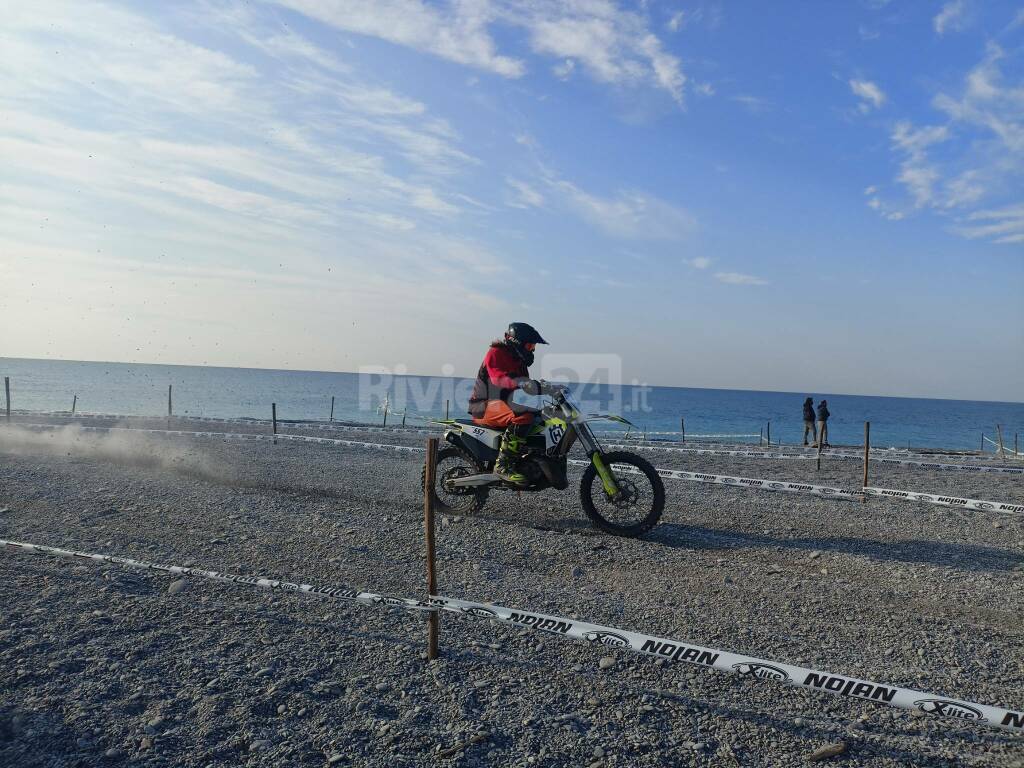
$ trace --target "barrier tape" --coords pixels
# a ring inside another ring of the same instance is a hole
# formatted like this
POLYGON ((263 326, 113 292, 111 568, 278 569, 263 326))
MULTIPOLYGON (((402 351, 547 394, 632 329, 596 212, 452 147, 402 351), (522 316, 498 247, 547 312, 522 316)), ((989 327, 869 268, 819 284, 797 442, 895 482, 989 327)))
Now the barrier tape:
POLYGON ((1024 505, 1019 505, 947 496, 936 494, 872 487, 864 487, 863 492, 867 495, 915 501, 940 505, 950 507, 966 508, 984 511, 994 511, 1012 514, 1024 513, 1024 505))
MULTIPOLYGON (((778 452, 731 450, 700 448, 686 448, 659 446, 616 444, 607 444, 611 448, 620 448, 667 452, 688 453, 703 455, 736 456, 773 459, 811 460, 816 459, 818 454, 804 453, 795 454, 778 452)), ((911 465, 943 471, 987 472, 1024 475, 1024 467, 1015 467, 980 465, 961 465, 922 461, 914 459, 883 458, 871 456, 869 460, 885 464, 911 465)), ((820 456, 841 460, 864 460, 862 455, 822 452, 820 456)))
MULTIPOLYGON (((861 500, 861 491, 853 491, 831 487, 766 479, 693 472, 661 468, 655 468, 659 475, 664 478, 715 484, 721 484, 738 487, 787 492, 804 493, 832 498, 851 499, 861 500)), ((628 465, 613 464, 614 469, 635 474, 643 474, 638 470, 628 465)), ((572 460, 568 463, 580 465, 590 465, 589 461, 572 460)))
MULTIPOLYGON (((961 499, 941 495, 899 491, 888 489, 867 488, 862 491, 853 491, 818 485, 774 480, 769 478, 752 478, 685 471, 665 468, 655 468, 662 478, 783 492, 804 493, 831 498, 850 499, 859 499, 863 493, 934 503, 986 511, 997 511, 1010 513, 1024 512, 1024 506, 988 501, 961 499)), ((275 439, 413 453, 424 452, 424 447, 387 444, 290 434, 285 433, 276 435, 126 428, 122 427, 78 427, 85 432, 125 431, 171 435, 212 437, 223 439, 256 440, 271 440, 275 439)), ((59 429, 60 425, 20 424, 22 428, 45 429, 59 429)), ((570 465, 589 466, 589 461, 568 459, 570 465)), ((617 469, 634 473, 639 471, 627 465, 615 465, 617 469)))
POLYGON ((478 619, 489 620, 581 641, 595 648, 612 648, 670 661, 682 662, 739 676, 746 679, 772 681, 791 688, 802 688, 924 713, 937 717, 997 728, 1017 733, 1024 732, 1024 712, 957 699, 807 668, 578 620, 448 597, 431 597, 421 600, 361 591, 343 587, 323 587, 260 577, 250 577, 194 568, 161 564, 0 539, 0 547, 3 551, 92 561, 269 590, 287 592, 304 596, 344 600, 379 606, 421 611, 442 610, 478 619))

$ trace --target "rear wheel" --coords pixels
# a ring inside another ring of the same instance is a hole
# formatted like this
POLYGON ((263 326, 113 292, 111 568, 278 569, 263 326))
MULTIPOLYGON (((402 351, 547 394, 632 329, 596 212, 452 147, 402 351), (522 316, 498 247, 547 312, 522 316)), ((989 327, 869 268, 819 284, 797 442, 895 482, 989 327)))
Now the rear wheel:
POLYGON ((580 491, 582 505, 588 517, 597 528, 615 535, 635 537, 647 532, 657 524, 663 512, 665 500, 664 485, 655 468, 644 458, 628 452, 611 452, 603 454, 603 459, 615 478, 620 490, 620 495, 614 499, 608 496, 594 465, 588 466, 583 475, 580 491))
MULTIPOLYGON (((437 452, 434 489, 435 507, 443 514, 473 514, 480 511, 486 502, 488 495, 488 488, 453 488, 447 483, 456 478, 479 474, 485 471, 473 457, 456 447, 448 445, 437 452)), ((426 487, 425 468, 421 476, 421 487, 426 487)))

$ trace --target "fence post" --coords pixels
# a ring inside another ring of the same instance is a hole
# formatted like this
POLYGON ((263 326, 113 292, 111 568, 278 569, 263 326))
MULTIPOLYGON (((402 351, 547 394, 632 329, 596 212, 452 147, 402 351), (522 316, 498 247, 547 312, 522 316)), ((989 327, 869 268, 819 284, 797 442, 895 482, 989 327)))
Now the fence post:
POLYGON ((273 442, 275 446, 277 443, 276 439, 277 431, 277 424, 276 403, 272 403, 272 431, 275 436, 273 442))
POLYGON ((445 419, 448 420, 449 418, 449 401, 450 400, 446 399, 445 410, 445 419))
POLYGON ((685 425, 685 418, 681 417, 681 439, 684 444, 686 440, 685 425))
POLYGON ((980 450, 983 454, 984 450, 984 443, 985 437, 983 431, 981 434, 981 439, 980 450))
POLYGON ((5 375, 4 380, 6 403, 6 419, 9 423, 11 416, 11 407, 10 388, 9 377, 5 375))
POLYGON ((77 401, 77 394, 74 394, 73 399, 73 403, 71 411, 71 415, 75 415, 76 411, 77 401))
POLYGON ((763 425, 759 430, 759 446, 763 446, 764 444, 763 425))
MULTIPOLYGON (((863 478, 862 488, 867 488, 869 479, 869 464, 870 442, 870 421, 865 421, 864 430, 864 455, 863 478)), ((867 494, 862 492, 862 503, 867 503, 867 494)))
POLYGON ((770 421, 768 421, 766 431, 766 442, 769 448, 771 445, 770 421))
POLYGON ((997 424, 996 426, 999 450, 999 455, 1001 458, 1004 457, 1004 449, 1003 442, 1002 438, 1001 425, 997 424))
POLYGON ((1015 456, 1019 455, 1018 450, 1018 434, 1016 431, 1014 434, 1014 452, 1015 456))
MULTIPOLYGON (((426 557, 426 570, 428 599, 437 595, 434 504, 434 491, 438 438, 428 438, 426 442, 426 454, 424 470, 424 514, 426 557)), ((427 659, 432 661, 438 657, 439 612, 435 610, 428 613, 427 659)))
POLYGON ((402 416, 402 421, 401 426, 404 428, 406 424, 407 410, 407 408, 405 412, 404 410, 402 416))
POLYGON ((816 470, 820 472, 821 466, 821 457, 823 441, 819 435, 819 439, 817 443, 817 449, 816 470))
POLYGON ((172 417, 172 386, 170 383, 168 386, 168 417, 172 417))
POLYGON ((333 422, 333 415, 335 403, 335 396, 332 396, 331 399, 330 413, 329 418, 329 422, 333 422))

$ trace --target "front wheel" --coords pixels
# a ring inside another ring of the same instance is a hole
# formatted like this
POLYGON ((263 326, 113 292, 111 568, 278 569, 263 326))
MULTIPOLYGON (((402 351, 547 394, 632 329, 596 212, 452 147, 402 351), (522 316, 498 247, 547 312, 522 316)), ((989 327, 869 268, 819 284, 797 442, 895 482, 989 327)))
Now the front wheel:
POLYGON ((628 452, 611 452, 603 454, 605 464, 613 474, 620 490, 619 496, 613 499, 606 493, 602 482, 592 462, 583 473, 580 491, 582 505, 587 516, 597 528, 615 535, 635 537, 647 532, 657 524, 664 510, 665 496, 663 483, 655 468, 644 458, 628 452))

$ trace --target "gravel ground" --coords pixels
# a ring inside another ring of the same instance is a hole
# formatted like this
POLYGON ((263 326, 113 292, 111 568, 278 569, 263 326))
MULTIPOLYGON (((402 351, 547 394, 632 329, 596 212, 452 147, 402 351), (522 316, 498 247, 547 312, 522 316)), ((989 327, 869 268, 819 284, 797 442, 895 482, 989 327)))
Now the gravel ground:
MULTIPOLYGON (((1024 738, 864 703, 759 683, 465 618, 442 616, 441 661, 423 661, 425 626, 418 615, 192 581, 173 586, 173 579, 124 569, 2 553, 0 570, 0 766, 595 765, 803 766, 821 746, 843 741, 846 751, 828 762, 869 766, 1024 765, 1024 738)), ((643 540, 616 539, 589 529, 574 490, 531 494, 494 493, 479 516, 443 519, 438 536, 440 593, 582 619, 985 703, 1024 707, 1024 519, 878 498, 866 504, 667 480, 668 502, 662 523, 643 540)), ((33 438, 16 450, 10 432, 0 431, 0 537, 178 564, 412 596, 423 595, 421 455, 289 442, 246 442, 119 433, 33 438)), ((858 488, 860 463, 764 460, 644 452, 658 466, 858 488)), ((1024 504, 1021 477, 872 466, 872 484, 1024 504)), ((422 445, 422 435, 338 433, 338 438, 422 445)), ((198 429, 265 432, 267 428, 193 424, 198 429)))

